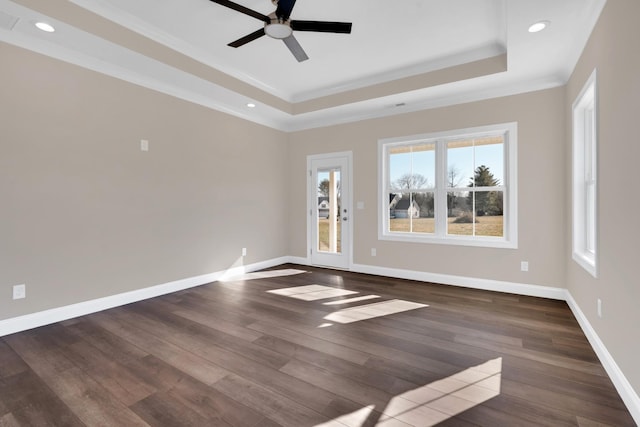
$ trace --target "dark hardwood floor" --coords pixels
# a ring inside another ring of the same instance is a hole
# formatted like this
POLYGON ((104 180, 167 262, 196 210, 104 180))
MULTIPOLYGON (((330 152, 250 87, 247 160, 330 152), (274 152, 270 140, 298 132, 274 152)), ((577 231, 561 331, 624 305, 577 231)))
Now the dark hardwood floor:
POLYGON ((266 273, 249 275, 242 280, 215 283, 56 324, 0 338, 0 426, 267 426, 458 426, 635 426, 633 421, 565 302, 290 265, 266 273), (305 271, 294 275, 291 268, 305 271))

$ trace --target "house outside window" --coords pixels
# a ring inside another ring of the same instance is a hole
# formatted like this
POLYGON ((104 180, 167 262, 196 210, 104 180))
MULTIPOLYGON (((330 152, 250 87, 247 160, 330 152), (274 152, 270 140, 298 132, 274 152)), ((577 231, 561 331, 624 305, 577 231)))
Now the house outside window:
POLYGON ((516 173, 517 123, 496 125, 400 138, 379 140, 379 199, 380 203, 379 226, 379 238, 383 240, 413 241, 418 242, 513 248, 517 247, 517 178, 516 173))

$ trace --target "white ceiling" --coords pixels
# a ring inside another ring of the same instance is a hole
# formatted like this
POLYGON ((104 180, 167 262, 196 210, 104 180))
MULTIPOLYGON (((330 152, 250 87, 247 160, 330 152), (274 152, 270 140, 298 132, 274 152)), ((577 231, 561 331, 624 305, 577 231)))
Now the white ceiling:
MULTIPOLYGON (((291 19, 353 22, 352 34, 294 32, 310 59, 299 64, 282 42, 265 36, 237 49, 231 48, 226 44, 263 27, 260 21, 207 0, 13 0, 0 0, 0 40, 67 61, 275 128, 288 131, 393 114, 558 86, 566 82, 586 42, 606 0, 322 0, 298 0, 291 19), (479 61, 504 54, 507 58, 506 67, 482 72, 479 61), (527 31, 529 24, 546 19, 552 23, 547 30, 533 35, 527 31), (56 26, 56 33, 46 34, 32 27, 36 20, 44 20, 56 26), (462 76, 456 81, 442 81, 441 75, 462 76), (257 108, 247 110, 246 103, 251 101, 257 104, 257 108), (454 72, 454 66, 464 67, 464 73, 454 72), (13 26, 11 17, 20 18, 13 26)), ((267 15, 275 9, 270 0, 234 0, 240 4, 267 15)))

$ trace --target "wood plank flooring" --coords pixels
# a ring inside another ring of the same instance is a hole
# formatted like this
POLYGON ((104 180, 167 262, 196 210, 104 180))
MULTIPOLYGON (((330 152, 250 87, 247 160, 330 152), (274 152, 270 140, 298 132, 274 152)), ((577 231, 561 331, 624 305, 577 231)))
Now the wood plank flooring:
POLYGON ((211 284, 52 325, 0 338, 0 426, 239 426, 243 427, 370 426, 402 427, 413 426, 635 426, 632 419, 570 311, 564 302, 291 265, 286 265, 239 279, 211 284))

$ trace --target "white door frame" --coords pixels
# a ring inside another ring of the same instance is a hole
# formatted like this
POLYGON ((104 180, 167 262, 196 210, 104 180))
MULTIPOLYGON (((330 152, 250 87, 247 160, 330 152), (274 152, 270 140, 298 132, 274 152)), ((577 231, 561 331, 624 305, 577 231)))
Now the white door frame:
MULTIPOLYGON (((307 156, 307 260, 310 265, 314 265, 313 258, 315 251, 313 234, 317 223, 317 184, 314 180, 312 161, 320 160, 345 159, 348 170, 341 172, 341 199, 342 207, 347 209, 347 221, 342 223, 343 255, 343 261, 342 265, 322 265, 325 266, 350 270, 353 264, 353 195, 353 155, 351 151, 311 155, 307 156)), ((338 214, 344 216, 343 212, 338 214)))

